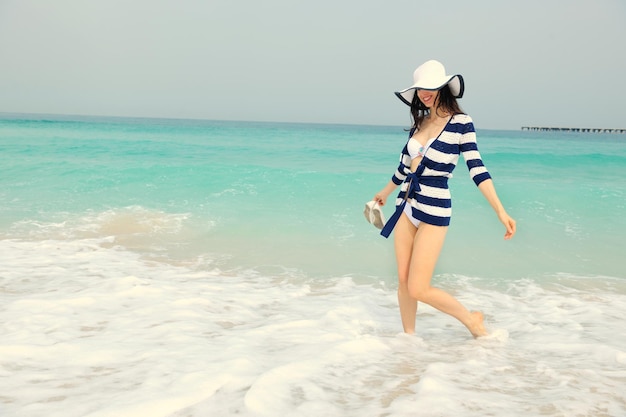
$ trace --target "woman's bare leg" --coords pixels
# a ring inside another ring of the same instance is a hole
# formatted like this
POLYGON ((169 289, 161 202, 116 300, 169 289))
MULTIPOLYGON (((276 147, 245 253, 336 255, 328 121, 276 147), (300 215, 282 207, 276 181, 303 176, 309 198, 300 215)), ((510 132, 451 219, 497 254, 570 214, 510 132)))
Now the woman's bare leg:
POLYGON ((483 324, 483 315, 479 312, 470 312, 457 300, 453 296, 442 290, 431 286, 431 279, 445 239, 447 227, 436 226, 422 223, 415 233, 409 267, 408 290, 409 297, 426 303, 437 309, 454 317, 461 321, 475 337, 486 335, 486 331, 483 324))
POLYGON ((400 312, 403 328, 405 333, 414 334, 415 328, 417 305, 417 301, 409 295, 408 283, 409 279, 409 271, 415 234, 417 229, 403 213, 398 221, 394 230, 394 241, 398 272, 398 299, 400 312))

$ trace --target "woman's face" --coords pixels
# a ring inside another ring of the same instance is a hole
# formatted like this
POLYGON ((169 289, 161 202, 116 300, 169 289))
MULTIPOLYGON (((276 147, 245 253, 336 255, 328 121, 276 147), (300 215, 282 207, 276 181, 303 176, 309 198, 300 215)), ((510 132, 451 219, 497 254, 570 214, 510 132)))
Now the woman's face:
POLYGON ((417 91, 418 97, 423 104, 427 107, 430 108, 434 107, 439 93, 439 91, 425 90, 418 89, 417 91))

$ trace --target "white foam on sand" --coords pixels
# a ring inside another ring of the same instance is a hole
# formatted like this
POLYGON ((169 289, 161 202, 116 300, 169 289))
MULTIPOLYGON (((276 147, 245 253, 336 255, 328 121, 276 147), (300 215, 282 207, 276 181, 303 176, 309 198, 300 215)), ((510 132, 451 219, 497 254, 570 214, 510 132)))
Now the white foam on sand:
POLYGON ((605 278, 594 280, 567 276, 556 277, 548 285, 529 278, 493 288, 476 278, 439 276, 439 283, 456 294, 469 308, 483 309, 491 336, 474 340, 459 323, 427 306, 419 306, 416 337, 401 334, 395 290, 383 283, 357 284, 348 276, 323 281, 299 277, 285 269, 263 274, 249 270, 228 274, 215 270, 157 262, 117 246, 107 245, 104 237, 69 240, 0 240, 0 416, 89 416, 321 416, 416 416, 462 415, 466 416, 561 415, 623 415, 626 411, 623 388, 626 377, 626 338, 622 330, 626 294, 618 281, 605 278))

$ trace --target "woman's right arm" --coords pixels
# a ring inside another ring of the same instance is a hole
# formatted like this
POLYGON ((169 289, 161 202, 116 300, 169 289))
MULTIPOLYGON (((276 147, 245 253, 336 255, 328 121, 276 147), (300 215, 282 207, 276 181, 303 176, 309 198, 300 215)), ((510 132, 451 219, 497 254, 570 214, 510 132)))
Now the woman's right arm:
MULTIPOLYGON (((400 154, 399 159, 399 164, 395 172, 386 186, 375 195, 373 199, 375 201, 382 206, 384 206, 389 195, 405 180, 407 176, 405 172, 410 166, 411 162, 411 159, 407 149, 408 140, 400 154)), ((409 138, 411 137, 415 129, 410 129, 409 138)))

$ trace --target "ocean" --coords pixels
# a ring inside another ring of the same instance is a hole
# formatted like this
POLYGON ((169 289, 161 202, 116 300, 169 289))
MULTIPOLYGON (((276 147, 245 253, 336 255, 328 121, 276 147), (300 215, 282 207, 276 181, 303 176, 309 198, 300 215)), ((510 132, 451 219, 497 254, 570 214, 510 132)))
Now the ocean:
MULTIPOLYGON (((503 241, 504 229, 468 174, 462 158, 450 183, 453 199, 452 223, 432 283, 454 294, 468 309, 484 311, 489 336, 474 340, 460 323, 424 304, 418 307, 416 336, 403 335, 397 304, 393 239, 384 240, 363 216, 364 205, 391 179, 407 136, 405 127, 83 117, 5 114, 0 116, 0 416, 92 417, 317 416, 626 416, 626 334, 623 330, 626 307, 626 139, 625 135, 486 130, 477 125, 479 148, 507 212, 517 220, 518 232, 512 241, 503 241)), ((387 218, 394 212, 391 203, 383 208, 387 218)))

